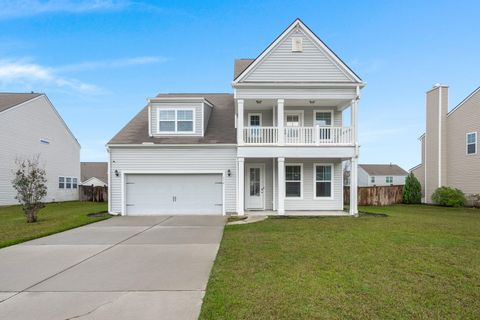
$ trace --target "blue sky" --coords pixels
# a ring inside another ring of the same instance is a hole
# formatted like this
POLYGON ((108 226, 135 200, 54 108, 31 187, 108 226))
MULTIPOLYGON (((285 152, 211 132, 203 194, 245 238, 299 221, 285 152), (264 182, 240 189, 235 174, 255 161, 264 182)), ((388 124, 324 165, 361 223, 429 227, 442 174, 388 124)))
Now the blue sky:
POLYGON ((46 92, 82 145, 81 161, 106 161, 105 143, 145 105, 146 99, 160 92, 230 92, 234 58, 255 57, 298 16, 349 65, 367 83, 360 102, 360 121, 361 163, 397 163, 407 169, 419 163, 420 149, 417 139, 424 130, 425 114, 424 109, 425 93, 436 82, 450 85, 450 110, 480 84, 480 24, 478 17, 480 2, 475 1, 213 1, 79 1, 0 0, 0 91, 22 92, 27 91, 46 92))

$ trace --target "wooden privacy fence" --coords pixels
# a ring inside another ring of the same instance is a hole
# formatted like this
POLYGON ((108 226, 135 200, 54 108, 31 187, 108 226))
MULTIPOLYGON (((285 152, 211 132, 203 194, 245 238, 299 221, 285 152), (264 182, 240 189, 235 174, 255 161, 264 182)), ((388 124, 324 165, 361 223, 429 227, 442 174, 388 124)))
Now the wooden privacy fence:
MULTIPOLYGON (((358 205, 374 205, 372 206, 388 205, 402 203, 403 193, 403 185, 393 185, 391 186, 382 186, 362 187, 358 187, 358 205)), ((344 203, 349 205, 350 201, 350 187, 345 185, 344 190, 344 203)))
POLYGON ((79 190, 80 194, 80 200, 83 201, 102 202, 107 201, 108 197, 108 187, 106 186, 87 186, 81 185, 79 190))

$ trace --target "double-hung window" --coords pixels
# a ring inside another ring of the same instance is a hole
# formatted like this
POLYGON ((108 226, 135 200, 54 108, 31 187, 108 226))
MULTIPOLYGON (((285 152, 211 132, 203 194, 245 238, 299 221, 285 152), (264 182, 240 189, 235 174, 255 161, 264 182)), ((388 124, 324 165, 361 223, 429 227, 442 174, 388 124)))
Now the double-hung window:
POLYGON ((290 164, 285 166, 285 195, 288 198, 302 198, 302 165, 298 164, 292 165, 290 164))
POLYGON ((64 189, 65 187, 65 177, 59 177, 58 180, 58 188, 60 189, 64 189))
POLYGON ((64 185, 66 185, 66 189, 71 189, 72 185, 72 178, 70 177, 66 177, 65 180, 66 180, 66 184, 64 185))
POLYGON ((386 183, 392 184, 393 182, 393 177, 391 176, 386 176, 386 183))
POLYGON ((72 187, 73 189, 77 189, 78 183, 78 182, 77 178, 72 178, 72 187))
POLYGON ((470 132, 472 133, 467 133, 466 144, 467 151, 467 155, 472 155, 477 153, 477 132, 470 132))
POLYGON ((371 183, 375 183, 375 176, 371 176, 371 183))
POLYGON ((332 186, 333 170, 332 165, 326 165, 316 164, 314 172, 315 176, 314 186, 315 192, 315 198, 328 198, 332 197, 332 186))
POLYGON ((332 118, 332 112, 328 111, 327 112, 319 111, 315 111, 314 114, 314 126, 319 127, 318 138, 321 140, 328 140, 331 138, 331 134, 332 118))
POLYGON ((158 130, 159 133, 194 133, 194 109, 159 109, 158 112, 159 123, 158 130))

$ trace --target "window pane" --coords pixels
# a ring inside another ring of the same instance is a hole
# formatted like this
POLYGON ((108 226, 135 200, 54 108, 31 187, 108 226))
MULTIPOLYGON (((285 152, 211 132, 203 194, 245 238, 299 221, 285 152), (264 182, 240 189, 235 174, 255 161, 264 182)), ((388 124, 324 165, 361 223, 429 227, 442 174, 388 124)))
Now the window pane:
POLYGON ((175 130, 175 122, 173 121, 160 121, 160 131, 163 132, 174 132, 175 130))
POLYGON ((74 190, 75 189, 77 188, 77 178, 73 178, 73 180, 72 181, 74 182, 72 182, 74 190))
POLYGON ((191 110, 178 110, 177 113, 177 120, 193 120, 193 111, 191 110))
POLYGON ((65 187, 64 182, 64 177, 59 177, 59 186, 57 186, 61 189, 63 189, 65 187))
POLYGON ((315 125, 322 126, 329 126, 332 124, 331 113, 329 112, 316 112, 315 119, 315 125))
POLYGON ((250 168, 250 196, 259 196, 260 194, 260 168, 250 168))
POLYGON ((316 197, 331 197, 331 182, 316 182, 316 197))
POLYGON ((71 178, 67 177, 66 180, 66 187, 67 189, 71 188, 71 178))
POLYGON ((301 180, 301 166, 286 166, 285 171, 286 169, 286 180, 289 181, 297 181, 301 180))
POLYGON ((286 197, 301 197, 301 183, 299 182, 286 182, 286 197))
POLYGON ((470 133, 472 134, 468 134, 467 137, 467 143, 475 143, 476 141, 476 134, 474 133, 470 133))
POLYGON ((470 144, 467 146, 467 150, 468 154, 475 154, 476 152, 476 144, 470 144))
POLYGON ((177 130, 180 132, 192 132, 193 130, 193 121, 178 121, 177 124, 177 130))
POLYGON ((327 180, 327 181, 331 180, 331 166, 316 166, 316 180, 319 181, 323 181, 327 180))
POLYGON ((250 115, 250 126, 260 126, 260 116, 256 115, 250 115))
POLYGON ((175 120, 175 110, 160 110, 160 120, 175 120))

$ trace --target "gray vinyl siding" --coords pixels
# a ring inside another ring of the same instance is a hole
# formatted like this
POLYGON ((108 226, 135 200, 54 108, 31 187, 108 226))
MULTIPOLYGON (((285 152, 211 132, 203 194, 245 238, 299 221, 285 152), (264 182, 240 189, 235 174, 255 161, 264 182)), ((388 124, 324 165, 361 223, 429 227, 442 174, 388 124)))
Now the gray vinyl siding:
POLYGON ((329 54, 322 49, 303 31, 299 29, 293 29, 277 46, 244 78, 242 82, 339 82, 353 82, 340 67, 329 56, 329 54), (292 37, 301 37, 303 40, 303 52, 292 52, 292 37))
POLYGON ((226 172, 231 169, 231 177, 225 176, 225 208, 226 212, 236 212, 236 147, 217 147, 199 146, 197 147, 161 147, 157 148, 149 147, 124 148, 110 147, 110 202, 110 211, 114 213, 120 213, 122 209, 121 180, 121 175, 117 178, 114 173, 116 169, 120 172, 129 170, 158 171, 168 170, 172 171, 197 170, 220 170, 226 172))
POLYGON ((342 164, 340 160, 337 161, 324 159, 286 159, 285 164, 294 163, 303 163, 303 195, 302 199, 285 199, 285 210, 343 210, 343 175, 342 164), (322 164, 322 163, 334 165, 333 176, 333 199, 314 199, 314 163, 322 164))
POLYGON ((457 188, 468 194, 479 194, 480 192, 480 133, 480 89, 466 101, 456 110, 447 117, 447 128, 448 132, 447 137, 448 148, 447 163, 447 178, 449 186, 457 188), (477 132, 477 153, 473 155, 467 155, 466 144, 466 134, 472 132, 477 132))
POLYGON ((416 178, 417 178, 420 183, 421 187, 422 198, 422 202, 426 201, 425 200, 424 198, 425 196, 425 169, 424 165, 421 165, 412 170, 412 172, 416 178))
POLYGON ((205 103, 203 103, 203 115, 204 113, 203 120, 203 131, 204 133, 206 129, 208 126, 208 124, 212 110, 212 107, 211 107, 205 103))
POLYGON ((47 197, 43 200, 47 202, 56 201, 65 201, 78 200, 78 189, 58 189, 58 176, 75 177, 80 184, 80 146, 68 130, 45 96, 40 97, 0 113, 0 126, 1 130, 0 139, 0 205, 16 204, 19 202, 14 198, 16 193, 11 184, 15 167, 15 159, 22 159, 31 158, 39 155, 40 165, 45 168, 47 176, 47 197), (51 142, 45 145, 39 139, 46 139, 51 142))
POLYGON ((195 111, 195 117, 194 122, 195 131, 194 133, 186 134, 178 133, 179 136, 185 135, 196 136, 202 136, 203 126, 202 118, 203 108, 203 103, 200 102, 192 103, 164 102, 166 103, 155 103, 151 105, 151 132, 152 136, 156 137, 161 136, 171 136, 176 134, 164 134, 158 133, 158 128, 159 124, 158 119, 158 109, 185 108, 193 108, 195 111))
POLYGON ((248 115, 252 113, 256 114, 260 113, 262 118, 262 126, 266 127, 273 126, 274 126, 273 121, 273 110, 255 110, 249 109, 244 111, 244 124, 245 126, 249 126, 248 115))

